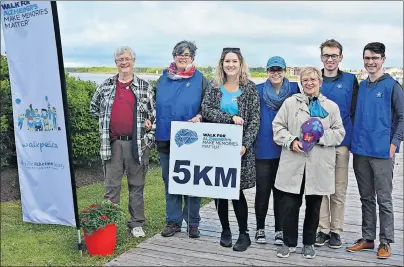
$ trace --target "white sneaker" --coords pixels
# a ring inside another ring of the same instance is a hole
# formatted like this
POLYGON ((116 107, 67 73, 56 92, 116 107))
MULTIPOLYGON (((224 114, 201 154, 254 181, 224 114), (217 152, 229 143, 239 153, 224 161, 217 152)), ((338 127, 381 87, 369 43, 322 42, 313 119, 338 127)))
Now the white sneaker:
POLYGON ((279 246, 283 245, 283 232, 281 231, 279 231, 275 233, 274 244, 277 245, 281 245, 279 246))
POLYGON ((282 245, 279 249, 278 247, 277 254, 277 256, 281 258, 285 258, 289 257, 290 253, 296 252, 296 247, 287 247, 286 245, 282 245))
POLYGON ((144 231, 143 231, 142 227, 134 227, 131 232, 133 236, 137 238, 140 237, 144 237, 145 235, 144 231))

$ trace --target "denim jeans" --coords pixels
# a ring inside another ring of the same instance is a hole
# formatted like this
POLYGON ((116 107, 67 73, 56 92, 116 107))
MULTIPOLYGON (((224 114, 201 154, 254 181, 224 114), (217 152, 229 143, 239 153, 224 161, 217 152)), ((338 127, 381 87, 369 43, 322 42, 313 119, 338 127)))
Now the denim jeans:
POLYGON ((201 202, 201 197, 192 197, 180 195, 168 194, 169 168, 169 154, 167 153, 159 152, 160 158, 160 163, 162 170, 162 175, 165 186, 166 212, 166 223, 175 223, 181 226, 183 218, 189 226, 199 226, 200 218, 200 214, 199 214, 201 202), (184 207, 181 206, 184 198, 184 207))

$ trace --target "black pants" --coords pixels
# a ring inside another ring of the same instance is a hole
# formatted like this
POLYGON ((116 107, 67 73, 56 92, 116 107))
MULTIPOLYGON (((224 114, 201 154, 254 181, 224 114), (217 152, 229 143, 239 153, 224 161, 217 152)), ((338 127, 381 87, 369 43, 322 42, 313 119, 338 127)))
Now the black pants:
POLYGON ((256 159, 256 186, 255 205, 255 209, 257 226, 257 230, 265 228, 265 221, 268 210, 269 201, 272 190, 273 193, 273 206, 275 221, 275 231, 282 231, 282 219, 283 213, 281 210, 279 190, 274 187, 276 175, 278 168, 280 158, 274 159, 256 159))
MULTIPOLYGON (((304 191, 305 183, 305 177, 304 175, 302 182, 300 194, 295 194, 279 191, 281 195, 281 202, 283 206, 284 217, 283 224, 283 240, 285 245, 289 247, 296 247, 298 239, 298 233, 299 211, 302 204, 302 199, 304 191)), ((303 229, 303 245, 314 245, 316 237, 316 232, 319 222, 319 217, 321 204, 323 196, 319 195, 305 195, 306 205, 305 215, 303 229)))
MULTIPOLYGON (((233 207, 237 220, 239 226, 239 230, 241 234, 247 232, 248 209, 247 202, 243 193, 243 191, 240 191, 240 195, 239 200, 232 200, 233 207)), ((222 227, 223 231, 225 229, 230 229, 228 211, 228 200, 226 199, 215 199, 215 202, 219 217, 222 227)))

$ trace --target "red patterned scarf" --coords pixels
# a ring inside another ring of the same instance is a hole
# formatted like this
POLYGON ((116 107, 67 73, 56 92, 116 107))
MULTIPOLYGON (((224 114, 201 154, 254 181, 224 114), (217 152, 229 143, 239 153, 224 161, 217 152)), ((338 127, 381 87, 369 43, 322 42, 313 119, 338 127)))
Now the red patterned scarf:
POLYGON ((194 74, 196 70, 195 66, 192 64, 187 65, 185 71, 179 71, 176 66, 175 63, 176 62, 172 62, 168 68, 168 78, 170 78, 172 80, 186 79, 192 77, 194 74))

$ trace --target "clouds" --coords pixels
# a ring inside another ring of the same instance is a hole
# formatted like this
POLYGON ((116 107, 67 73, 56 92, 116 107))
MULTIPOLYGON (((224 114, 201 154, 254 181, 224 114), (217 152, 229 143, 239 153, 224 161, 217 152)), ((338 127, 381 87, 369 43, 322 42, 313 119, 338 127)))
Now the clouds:
POLYGON ((158 2, 154 1, 126 2, 68 2, 60 1, 58 5, 62 40, 65 62, 78 65, 114 65, 112 55, 118 45, 128 45, 134 48, 138 56, 137 66, 167 66, 172 59, 171 52, 174 45, 183 39, 194 40, 198 47, 196 62, 200 65, 216 65, 223 46, 237 46, 242 49, 249 66, 264 66, 269 56, 280 55, 284 57, 289 65, 309 65, 320 66, 319 55, 319 45, 326 39, 334 38, 340 41, 344 47, 344 68, 362 68, 362 50, 365 44, 372 41, 380 41, 386 44, 387 66, 403 67, 403 2, 372 1, 362 2, 277 2, 273 1, 261 2, 221 2, 215 1, 199 2, 158 2))

